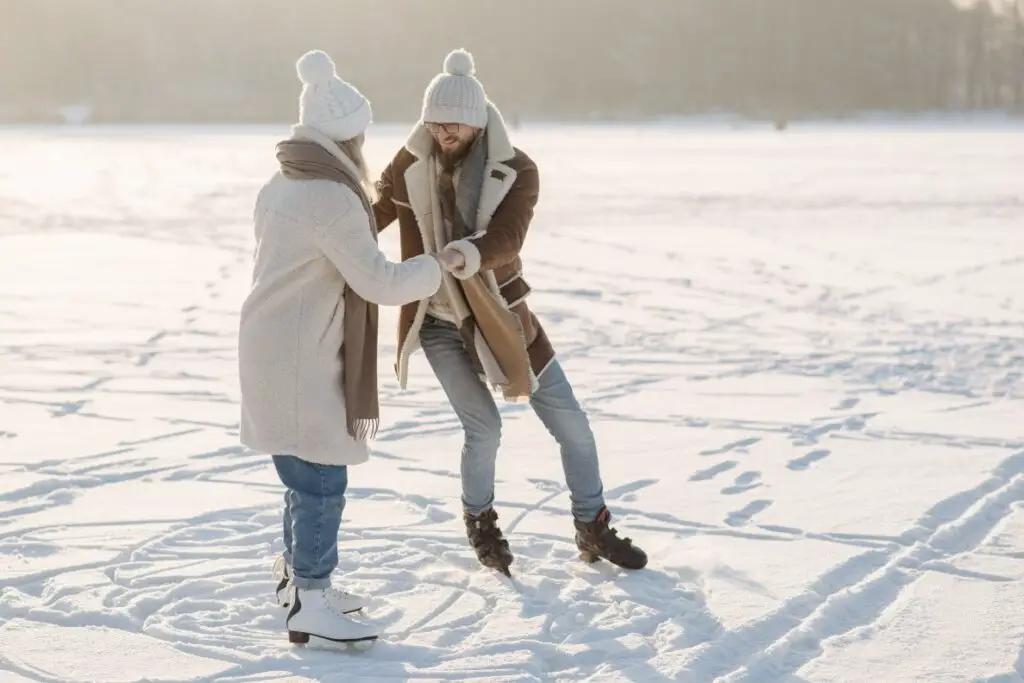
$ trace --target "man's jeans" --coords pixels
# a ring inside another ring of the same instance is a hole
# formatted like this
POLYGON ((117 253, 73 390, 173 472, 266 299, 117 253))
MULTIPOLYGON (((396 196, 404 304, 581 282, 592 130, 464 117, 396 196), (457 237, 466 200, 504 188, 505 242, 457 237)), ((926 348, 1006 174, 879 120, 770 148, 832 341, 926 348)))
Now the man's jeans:
MULTIPOLYGON (((494 502, 495 463, 500 441, 502 421, 492 393, 474 370, 462 337, 455 325, 427 315, 420 332, 421 345, 430 364, 464 429, 465 441, 461 456, 462 503, 466 512, 475 515, 487 510, 494 502)), ((573 516, 583 521, 593 521, 604 504, 596 444, 588 419, 576 400, 571 386, 557 360, 553 360, 538 379, 540 386, 529 401, 536 414, 560 446, 562 464, 570 494, 573 516)))
POLYGON ((283 531, 285 561, 291 566, 294 584, 301 589, 325 588, 331 584, 331 574, 338 564, 338 535, 348 481, 347 467, 313 464, 289 455, 274 455, 273 460, 280 479, 287 488, 284 498, 283 531))

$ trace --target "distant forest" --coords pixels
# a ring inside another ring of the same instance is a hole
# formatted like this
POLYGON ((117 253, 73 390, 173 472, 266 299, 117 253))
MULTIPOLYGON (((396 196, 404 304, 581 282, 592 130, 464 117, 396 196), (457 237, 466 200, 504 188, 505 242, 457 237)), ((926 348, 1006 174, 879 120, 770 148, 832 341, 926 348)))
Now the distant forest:
POLYGON ((1024 113, 1024 0, 956 4, 947 0, 521 0, 500 3, 442 0, 0 0, 0 122, 35 122, 77 117, 99 122, 274 122, 295 120, 299 87, 293 63, 305 50, 319 48, 330 52, 342 74, 372 99, 377 121, 410 121, 417 116, 423 91, 450 49, 463 46, 475 55, 479 76, 493 101, 512 119, 637 119, 725 112, 771 120, 847 115, 880 110, 900 112, 998 110, 1024 113))

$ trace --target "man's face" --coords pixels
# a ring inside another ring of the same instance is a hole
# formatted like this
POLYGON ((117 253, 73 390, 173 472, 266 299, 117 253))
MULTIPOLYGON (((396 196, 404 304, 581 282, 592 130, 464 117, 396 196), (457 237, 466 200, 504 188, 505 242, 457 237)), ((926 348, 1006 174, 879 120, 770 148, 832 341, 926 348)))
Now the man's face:
POLYGON ((452 159, 457 159, 469 148, 481 130, 480 128, 458 123, 449 123, 427 122, 426 126, 434 138, 443 156, 452 159))

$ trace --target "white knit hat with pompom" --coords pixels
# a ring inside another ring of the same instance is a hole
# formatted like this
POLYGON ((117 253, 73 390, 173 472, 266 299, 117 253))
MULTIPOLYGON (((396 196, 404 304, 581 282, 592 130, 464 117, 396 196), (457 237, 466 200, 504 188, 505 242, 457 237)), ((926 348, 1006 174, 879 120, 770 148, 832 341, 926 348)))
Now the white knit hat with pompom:
POLYGON ((353 86, 337 76, 334 62, 324 51, 314 50, 305 54, 297 61, 296 68, 303 85, 299 100, 299 123, 310 127, 326 135, 335 141, 343 141, 356 137, 368 127, 372 120, 371 103, 353 86))
POLYGON ((483 86, 475 77, 475 67, 472 55, 464 50, 459 49, 449 53, 444 62, 444 71, 433 78, 426 90, 424 96, 421 118, 422 122, 447 123, 461 123, 480 128, 486 127, 488 117, 487 109, 488 101, 483 86))

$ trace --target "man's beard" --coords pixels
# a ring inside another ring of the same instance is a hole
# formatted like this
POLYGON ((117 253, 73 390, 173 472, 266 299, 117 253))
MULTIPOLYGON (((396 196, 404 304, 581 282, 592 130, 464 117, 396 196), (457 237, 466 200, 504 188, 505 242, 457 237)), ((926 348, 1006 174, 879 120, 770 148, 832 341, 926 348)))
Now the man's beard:
POLYGON ((457 147, 446 151, 438 146, 437 153, 437 157, 443 169, 450 170, 454 169, 467 155, 473 143, 473 140, 466 140, 457 147))

